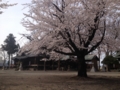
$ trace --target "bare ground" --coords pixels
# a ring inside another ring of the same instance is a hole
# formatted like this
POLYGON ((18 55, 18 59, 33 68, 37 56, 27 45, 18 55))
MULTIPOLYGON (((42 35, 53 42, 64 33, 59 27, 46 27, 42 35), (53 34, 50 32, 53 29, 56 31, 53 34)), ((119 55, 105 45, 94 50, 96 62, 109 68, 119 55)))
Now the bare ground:
POLYGON ((67 72, 49 71, 21 71, 7 70, 3 70, 5 71, 0 70, 0 90, 120 90, 120 73, 118 72, 109 72, 111 73, 106 72, 88 73, 88 77, 89 76, 86 80, 86 78, 81 78, 77 77, 77 73, 75 72, 67 72))

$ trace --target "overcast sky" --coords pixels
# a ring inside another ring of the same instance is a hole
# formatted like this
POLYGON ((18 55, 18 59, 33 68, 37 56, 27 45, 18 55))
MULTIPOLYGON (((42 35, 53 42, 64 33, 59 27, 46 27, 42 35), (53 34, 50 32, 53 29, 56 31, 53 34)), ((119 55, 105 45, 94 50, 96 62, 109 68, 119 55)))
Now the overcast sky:
POLYGON ((22 33, 26 33, 27 32, 23 26, 22 27, 21 21, 24 16, 24 15, 22 14, 26 12, 27 14, 27 9, 23 9, 23 5, 22 4, 31 2, 31 0, 8 0, 10 4, 11 3, 18 3, 16 6, 10 7, 7 9, 3 10, 4 13, 2 14, 0 14, 0 32, 1 30, 0 35, 0 45, 3 44, 4 41, 9 34, 10 33, 11 33, 16 37, 16 41, 21 44, 24 44, 24 40, 23 39, 19 39, 22 37, 18 34, 22 33))

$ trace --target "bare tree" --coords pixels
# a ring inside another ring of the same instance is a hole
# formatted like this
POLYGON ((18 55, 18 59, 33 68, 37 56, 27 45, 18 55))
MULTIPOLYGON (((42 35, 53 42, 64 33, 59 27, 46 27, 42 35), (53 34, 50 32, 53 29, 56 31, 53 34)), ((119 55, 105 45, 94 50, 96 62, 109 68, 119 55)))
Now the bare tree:
POLYGON ((7 57, 7 53, 1 48, 0 49, 0 53, 4 61, 3 62, 3 71, 5 69, 5 65, 7 57))

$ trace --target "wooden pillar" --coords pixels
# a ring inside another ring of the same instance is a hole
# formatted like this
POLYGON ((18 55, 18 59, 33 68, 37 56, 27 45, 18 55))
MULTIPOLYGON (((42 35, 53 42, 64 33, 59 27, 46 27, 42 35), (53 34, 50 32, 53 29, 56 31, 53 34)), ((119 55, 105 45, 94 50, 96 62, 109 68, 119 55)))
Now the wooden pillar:
POLYGON ((60 68, 60 60, 58 60, 58 67, 57 69, 59 72, 60 68))
POLYGON ((52 59, 52 71, 54 68, 54 63, 52 59))
POLYGON ((70 71, 70 65, 68 65, 68 67, 67 71, 70 71))
POLYGON ((37 68, 36 57, 35 58, 34 63, 35 65, 34 70, 38 69, 37 68))
POLYGON ((44 71, 46 71, 46 60, 44 60, 44 71))
POLYGON ((36 62, 36 56, 35 59, 34 64, 38 64, 36 62))
POLYGON ((31 61, 29 61, 29 67, 31 65, 31 61))

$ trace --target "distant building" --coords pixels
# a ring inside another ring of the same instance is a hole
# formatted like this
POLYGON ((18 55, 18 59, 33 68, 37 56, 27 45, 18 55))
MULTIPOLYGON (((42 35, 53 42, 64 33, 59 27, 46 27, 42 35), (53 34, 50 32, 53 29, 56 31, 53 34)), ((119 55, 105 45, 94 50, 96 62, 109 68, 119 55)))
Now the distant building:
MULTIPOLYGON (((23 70, 27 69, 28 70, 32 70, 30 69, 35 70, 77 70, 77 61, 75 57, 67 56, 67 55, 62 58, 59 60, 49 60, 49 56, 41 55, 38 56, 34 55, 28 55, 26 56, 18 56, 14 58, 13 57, 15 64, 16 68, 18 68, 18 69, 22 67, 23 70)), ((98 57, 95 55, 86 55, 85 58, 87 66, 88 71, 89 71, 93 68, 91 67, 94 67, 94 71, 98 71, 99 61, 98 57)))
POLYGON ((100 61, 99 58, 96 55, 91 55, 91 54, 90 55, 87 55, 85 56, 86 64, 87 64, 87 69, 88 69, 88 71, 91 71, 92 69, 93 71, 98 71, 99 70, 99 63, 100 63, 100 61), (94 70, 93 69, 94 69, 94 70))
POLYGON ((38 70, 42 67, 43 69, 44 65, 44 60, 41 59, 46 58, 49 56, 41 55, 24 55, 22 56, 17 56, 13 58, 15 67, 18 69, 20 69, 20 68, 24 70, 28 70, 33 69, 34 70, 38 70), (19 68, 19 66, 20 66, 20 67, 19 68))

